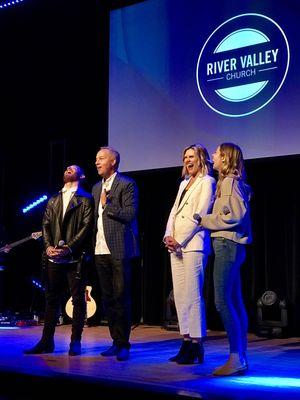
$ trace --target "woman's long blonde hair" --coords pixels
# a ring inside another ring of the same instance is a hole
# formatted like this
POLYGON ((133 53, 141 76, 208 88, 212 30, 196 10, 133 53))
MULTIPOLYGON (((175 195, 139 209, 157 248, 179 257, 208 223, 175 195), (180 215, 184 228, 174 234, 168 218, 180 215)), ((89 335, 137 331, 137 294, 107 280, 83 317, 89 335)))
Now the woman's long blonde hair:
MULTIPOLYGON (((187 147, 183 150, 183 154, 182 159, 184 159, 185 154, 188 150, 193 149, 195 153, 198 166, 200 170, 203 175, 211 174, 212 172, 212 167, 208 152, 206 148, 203 145, 199 144, 194 144, 187 147)), ((188 174, 187 169, 185 165, 183 165, 182 172, 182 177, 186 177, 188 174)))
POLYGON ((236 179, 240 180, 245 181, 245 175, 244 160, 242 151, 238 145, 231 143, 223 143, 219 146, 222 163, 222 167, 219 171, 219 174, 216 192, 217 197, 220 197, 221 191, 221 184, 225 177, 230 176, 236 179))

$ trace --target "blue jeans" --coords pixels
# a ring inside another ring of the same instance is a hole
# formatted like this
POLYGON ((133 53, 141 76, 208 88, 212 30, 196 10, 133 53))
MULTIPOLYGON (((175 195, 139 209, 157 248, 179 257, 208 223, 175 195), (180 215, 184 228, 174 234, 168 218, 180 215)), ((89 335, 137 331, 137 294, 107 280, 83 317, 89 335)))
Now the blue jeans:
POLYGON ((242 297, 240 275, 240 268, 245 259, 245 246, 224 238, 213 238, 213 244, 215 256, 214 267, 214 280, 215 302, 216 307, 222 319, 223 324, 228 336, 230 349, 230 353, 238 353, 241 355, 245 354, 247 346, 247 339, 248 319, 242 297))

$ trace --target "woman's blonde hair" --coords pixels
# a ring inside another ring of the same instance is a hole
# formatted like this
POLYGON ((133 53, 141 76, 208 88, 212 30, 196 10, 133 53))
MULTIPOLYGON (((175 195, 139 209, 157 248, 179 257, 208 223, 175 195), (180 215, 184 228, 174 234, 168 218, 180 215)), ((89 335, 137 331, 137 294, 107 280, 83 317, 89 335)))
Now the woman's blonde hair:
MULTIPOLYGON (((186 152, 191 149, 193 149, 195 153, 196 159, 196 161, 200 170, 203 175, 211 174, 212 172, 212 167, 208 152, 206 148, 203 145, 199 144, 194 144, 187 147, 183 150, 183 161, 186 152)), ((188 176, 188 172, 186 167, 184 163, 182 171, 182 177, 188 176)))
POLYGON ((220 197, 220 190, 222 182, 225 177, 229 176, 245 181, 245 172, 243 155, 242 151, 238 145, 231 143, 222 143, 219 147, 220 151, 220 155, 222 163, 222 167, 219 171, 219 175, 218 180, 216 192, 217 197, 220 197))

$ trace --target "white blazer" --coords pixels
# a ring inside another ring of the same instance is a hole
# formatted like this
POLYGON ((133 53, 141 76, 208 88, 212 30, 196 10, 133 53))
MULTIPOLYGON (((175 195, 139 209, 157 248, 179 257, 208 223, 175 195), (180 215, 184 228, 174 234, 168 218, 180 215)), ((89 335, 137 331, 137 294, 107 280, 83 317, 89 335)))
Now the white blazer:
POLYGON ((200 227, 197 222, 193 217, 194 214, 198 214, 201 216, 208 214, 211 210, 213 205, 216 182, 214 178, 208 175, 203 176, 198 176, 193 184, 185 194, 179 206, 179 202, 180 198, 183 191, 189 183, 190 177, 189 177, 181 182, 175 201, 169 216, 164 237, 171 236, 182 246, 182 252, 195 251, 201 251, 207 254, 210 254, 210 238, 209 231, 200 227))

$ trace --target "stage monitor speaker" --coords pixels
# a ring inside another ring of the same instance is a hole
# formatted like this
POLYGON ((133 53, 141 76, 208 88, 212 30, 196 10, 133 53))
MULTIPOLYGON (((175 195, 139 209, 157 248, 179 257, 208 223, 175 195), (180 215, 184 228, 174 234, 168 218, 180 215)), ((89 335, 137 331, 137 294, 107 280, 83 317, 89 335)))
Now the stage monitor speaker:
POLYGON ((166 301, 166 311, 165 320, 163 326, 164 329, 169 330, 173 330, 178 331, 179 327, 177 315, 174 298, 173 290, 171 290, 166 301))

